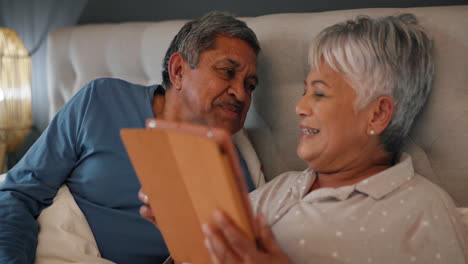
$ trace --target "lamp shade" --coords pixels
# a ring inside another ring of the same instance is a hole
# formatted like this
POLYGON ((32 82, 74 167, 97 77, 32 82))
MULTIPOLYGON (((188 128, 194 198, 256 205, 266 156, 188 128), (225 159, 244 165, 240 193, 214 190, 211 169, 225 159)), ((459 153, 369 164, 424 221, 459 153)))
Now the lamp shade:
POLYGON ((18 36, 15 31, 7 28, 0 28, 0 173, 2 170, 4 162, 5 152, 11 152, 16 150, 28 134, 31 128, 32 123, 31 102, 31 61, 27 50, 18 36))

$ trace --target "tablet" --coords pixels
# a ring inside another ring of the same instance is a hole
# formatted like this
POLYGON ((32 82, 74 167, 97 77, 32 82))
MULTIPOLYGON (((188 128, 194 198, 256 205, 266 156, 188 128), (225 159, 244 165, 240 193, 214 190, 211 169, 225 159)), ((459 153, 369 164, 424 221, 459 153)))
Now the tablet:
POLYGON ((213 221, 213 214, 214 210, 220 210, 227 214, 245 235, 254 242, 255 240, 252 209, 249 201, 247 188, 242 175, 236 151, 232 142, 231 136, 226 130, 194 124, 171 122, 155 119, 148 119, 145 129, 121 129, 121 137, 135 171, 145 193, 148 197, 159 228, 174 260, 178 262, 187 262, 197 264, 211 263, 208 251, 204 245, 204 236, 201 229, 201 224, 213 221))

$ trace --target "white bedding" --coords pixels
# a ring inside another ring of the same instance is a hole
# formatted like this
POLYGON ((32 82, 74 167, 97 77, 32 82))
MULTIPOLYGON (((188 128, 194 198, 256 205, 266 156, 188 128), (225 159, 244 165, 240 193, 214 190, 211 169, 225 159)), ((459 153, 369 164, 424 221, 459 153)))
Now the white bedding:
POLYGON ((84 215, 79 208, 66 185, 63 185, 59 190, 52 205, 45 209, 37 219, 40 225, 40 230, 38 238, 38 246, 36 252, 36 264, 64 264, 68 263, 83 264, 88 263, 111 264, 114 262, 102 259, 93 235, 84 215))
MULTIPOLYGON (((108 264, 112 264, 113 262, 101 258, 95 239, 84 215, 76 203, 67 186, 63 185, 58 191, 52 205, 42 211, 37 220, 40 226, 40 231, 38 237, 38 246, 36 252, 35 264, 66 264, 70 263, 79 264, 91 263, 108 264)), ((257 187, 262 186, 265 182, 260 162, 244 130, 242 130, 234 135, 234 140, 239 149, 246 161, 253 181, 257 187)), ((0 183, 4 181, 6 174, 0 175, 0 183)))
MULTIPOLYGON (((270 178, 284 171, 301 169, 305 164, 294 155, 298 130, 293 107, 299 98, 302 85, 301 79, 307 69, 306 54, 311 37, 325 26, 361 14, 375 16, 412 11, 431 32, 436 42, 437 76, 431 102, 413 129, 411 145, 407 151, 414 156, 417 171, 438 185, 443 186, 460 205, 468 206, 466 191, 466 163, 464 159, 467 148, 466 133, 467 129, 466 114, 466 75, 462 66, 467 60, 466 46, 468 35, 461 34, 468 24, 468 6, 451 6, 403 9, 357 9, 318 13, 288 14, 276 14, 248 19, 248 23, 257 34, 262 46, 262 55, 257 62, 262 75, 261 86, 257 89, 246 125, 267 173, 270 178)), ((48 38, 48 66, 51 112, 55 113, 84 84, 97 77, 115 77, 146 85, 160 82, 161 62, 170 41, 184 21, 166 21, 158 23, 131 23, 81 26, 55 32, 48 38), (122 53, 123 46, 127 52, 122 53)), ((101 259, 93 236, 85 219, 67 189, 63 188, 59 192, 52 206, 43 211, 39 219, 41 229, 37 263, 110 263, 101 259)), ((468 207, 458 209, 468 231, 468 207)), ((255 183, 257 178, 258 173, 252 173, 255 183)), ((246 158, 249 167, 255 168, 246 158)), ((256 166, 259 174, 261 166, 256 166)), ((0 174, 0 182, 5 178, 0 174)))
MULTIPOLYGON (((69 263, 82 264, 112 264, 113 262, 101 258, 100 254, 92 233, 84 216, 66 186, 62 186, 59 190, 52 205, 44 210, 41 214, 38 219, 41 229, 38 239, 39 243, 36 254, 36 264, 65 264, 69 263)), ((460 215, 465 226, 465 234, 468 238, 468 208, 459 208, 460 215)), ((0 176, 0 182, 4 180, 5 174, 0 176)))

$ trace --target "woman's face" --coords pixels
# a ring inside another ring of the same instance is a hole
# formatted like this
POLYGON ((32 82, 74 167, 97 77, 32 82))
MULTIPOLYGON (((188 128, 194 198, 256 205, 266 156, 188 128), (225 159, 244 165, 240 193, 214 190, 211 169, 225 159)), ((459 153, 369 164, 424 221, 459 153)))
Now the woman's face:
POLYGON ((365 108, 359 111, 355 110, 354 105, 357 95, 355 91, 347 82, 340 73, 336 72, 326 64, 322 63, 320 72, 311 70, 308 75, 304 87, 304 93, 296 107, 296 112, 299 116, 301 133, 297 153, 300 158, 308 162, 309 166, 318 172, 327 173, 333 173, 353 167, 357 160, 362 160, 363 156, 368 153, 369 145, 368 127, 369 111, 365 108))

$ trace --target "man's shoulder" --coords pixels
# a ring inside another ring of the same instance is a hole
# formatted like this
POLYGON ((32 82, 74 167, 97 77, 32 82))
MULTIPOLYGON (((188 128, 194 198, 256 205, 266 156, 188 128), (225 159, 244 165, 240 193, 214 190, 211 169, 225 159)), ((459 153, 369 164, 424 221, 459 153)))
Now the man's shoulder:
POLYGON ((85 85, 77 95, 82 96, 88 97, 94 101, 101 101, 103 100, 107 102, 119 101, 115 103, 124 103, 129 101, 127 100, 121 100, 124 99, 128 99, 133 98, 137 101, 143 98, 147 98, 147 96, 153 93, 159 85, 152 85, 148 86, 137 84, 131 83, 125 80, 114 78, 99 78, 89 82, 89 83, 85 85))
POLYGON ((104 92, 110 89, 117 89, 120 91, 135 91, 130 89, 133 89, 138 88, 142 89, 148 87, 143 85, 131 83, 125 80, 116 78, 99 78, 91 81, 82 89, 89 89, 93 90, 97 92, 104 92))

